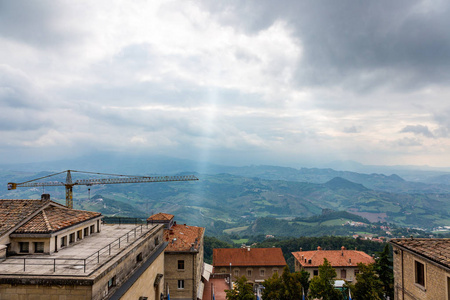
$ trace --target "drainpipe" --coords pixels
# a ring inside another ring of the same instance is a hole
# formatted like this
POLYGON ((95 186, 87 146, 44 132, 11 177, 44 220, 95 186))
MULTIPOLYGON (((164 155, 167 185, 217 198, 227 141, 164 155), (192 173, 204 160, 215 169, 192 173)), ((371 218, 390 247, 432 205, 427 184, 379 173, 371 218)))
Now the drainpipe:
POLYGON ((196 283, 196 270, 195 266, 196 258, 197 255, 193 255, 192 258, 193 262, 192 260, 193 270, 193 299, 197 299, 196 290, 197 290, 196 283))
POLYGON ((402 269, 401 267, 402 271, 401 275, 402 277, 402 300, 404 300, 404 259, 403 250, 401 250, 401 261, 402 269))

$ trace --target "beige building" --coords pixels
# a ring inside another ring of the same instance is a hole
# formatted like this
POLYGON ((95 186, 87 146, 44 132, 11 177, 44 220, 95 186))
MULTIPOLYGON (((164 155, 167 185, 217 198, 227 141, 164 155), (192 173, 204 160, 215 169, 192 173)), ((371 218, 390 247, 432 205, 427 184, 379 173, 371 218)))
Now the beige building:
POLYGON ((165 260, 164 275, 166 286, 166 294, 170 293, 170 299, 190 300, 202 299, 204 287, 204 282, 210 277, 204 273, 207 272, 203 260, 203 242, 205 229, 201 227, 191 226, 185 224, 181 225, 174 222, 174 216, 169 214, 159 213, 148 218, 146 223, 153 224, 163 224, 166 228, 164 231, 164 239, 168 244, 164 253, 165 260), (202 276, 206 277, 202 281, 202 276))
POLYGON ((167 244, 163 239, 163 225, 102 225, 101 214, 97 213, 71 209, 50 200, 48 195, 39 200, 0 200, 0 299, 130 299, 159 299, 164 287, 164 257, 163 252, 167 244))
POLYGON ((435 239, 415 238, 413 239, 394 239, 389 242, 393 245, 394 276, 394 295, 397 300, 411 299, 436 300, 450 300, 450 239, 435 239))
POLYGON ((245 276, 251 285, 260 285, 265 280, 271 277, 276 273, 280 273, 281 274, 286 264, 281 248, 258 248, 244 247, 242 248, 219 248, 213 249, 213 264, 215 273, 231 273, 232 281, 241 276, 245 276))
POLYGON ((357 263, 369 264, 375 262, 373 258, 364 252, 355 250, 348 250, 344 247, 341 247, 341 250, 323 250, 320 246, 314 251, 300 251, 292 253, 295 259, 295 271, 305 270, 310 273, 310 278, 319 274, 319 266, 323 264, 326 257, 330 264, 335 270, 337 275, 336 280, 345 280, 354 283, 356 282, 356 275, 358 271, 357 263))

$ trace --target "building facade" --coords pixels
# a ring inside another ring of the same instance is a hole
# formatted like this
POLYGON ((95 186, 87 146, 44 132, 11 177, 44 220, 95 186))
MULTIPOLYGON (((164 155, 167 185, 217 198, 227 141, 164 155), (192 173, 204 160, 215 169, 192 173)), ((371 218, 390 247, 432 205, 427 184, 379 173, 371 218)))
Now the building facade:
POLYGON ((191 300, 202 299, 204 286, 202 276, 205 270, 203 259, 204 254, 203 249, 203 244, 205 228, 175 223, 173 215, 162 213, 158 213, 146 219, 149 224, 162 224, 165 226, 164 235, 164 240, 168 244, 164 252, 165 260, 164 274, 166 286, 166 294, 170 294, 170 299, 191 300))
POLYGON ((438 299, 446 300, 450 299, 450 239, 433 239, 415 238, 413 239, 392 239, 390 242, 393 247, 394 275, 394 293, 395 299, 400 300, 421 299, 425 300, 438 299))
POLYGON ((48 199, 39 200, 0 200, 0 240, 1 244, 0 279, 0 299, 148 299, 159 299, 164 290, 164 250, 167 244, 163 240, 163 225, 101 225, 102 214, 71 209, 48 199))
POLYGON ((265 280, 271 277, 276 273, 281 274, 286 264, 281 248, 258 248, 245 247, 241 248, 221 248, 213 249, 213 264, 215 273, 231 273, 232 281, 241 276, 245 276, 251 285, 260 285, 265 280))
POLYGON ((358 268, 357 264, 359 263, 368 264, 376 262, 371 256, 361 251, 353 250, 348 250, 344 247, 341 247, 341 250, 323 250, 320 246, 314 251, 300 251, 291 253, 295 259, 295 271, 305 270, 310 273, 310 278, 319 274, 319 266, 323 264, 325 257, 335 270, 337 275, 336 280, 345 280, 354 283, 356 282, 356 275, 358 272, 358 268))

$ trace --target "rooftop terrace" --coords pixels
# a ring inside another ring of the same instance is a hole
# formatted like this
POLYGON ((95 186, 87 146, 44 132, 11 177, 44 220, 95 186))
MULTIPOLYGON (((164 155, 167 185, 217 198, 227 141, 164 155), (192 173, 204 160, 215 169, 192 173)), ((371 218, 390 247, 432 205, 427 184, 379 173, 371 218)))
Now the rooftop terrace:
POLYGON ((135 225, 124 224, 120 225, 103 225, 100 233, 95 233, 74 244, 64 248, 55 253, 49 255, 39 254, 16 256, 11 256, 0 263, 0 277, 11 275, 42 276, 48 275, 66 277, 80 277, 85 278, 91 275, 102 266, 111 264, 127 250, 131 244, 136 243, 155 232, 162 225, 135 225))

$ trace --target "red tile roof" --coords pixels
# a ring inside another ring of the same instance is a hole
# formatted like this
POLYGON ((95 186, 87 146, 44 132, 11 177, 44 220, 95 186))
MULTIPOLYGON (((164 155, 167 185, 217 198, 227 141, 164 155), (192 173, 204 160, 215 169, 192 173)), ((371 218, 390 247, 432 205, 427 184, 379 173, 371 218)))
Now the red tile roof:
POLYGON ((420 238, 414 238, 412 239, 394 239, 390 240, 391 244, 405 248, 410 251, 429 259, 442 265, 446 267, 450 267, 450 239, 442 239, 420 238))
POLYGON ((193 246, 194 251, 198 251, 198 247, 203 241, 203 237, 205 229, 202 227, 174 224, 171 228, 164 231, 164 239, 169 242, 169 243, 165 250, 167 252, 182 252, 191 251, 193 246))
POLYGON ((281 248, 217 248, 213 250, 213 263, 214 267, 229 266, 230 262, 231 262, 233 266, 285 266, 286 262, 282 252, 281 248))
POLYGON ((18 226, 28 218, 30 217, 40 209, 46 205, 47 205, 52 201, 46 200, 37 200, 21 199, 17 200, 7 199, 0 199, 0 237, 6 233, 10 230, 17 226, 18 226))
POLYGON ((101 213, 71 209, 64 207, 49 206, 45 208, 23 225, 13 232, 16 233, 49 233, 57 231, 68 227, 88 220, 97 217, 101 215, 101 213))
POLYGON ((313 267, 317 267, 323 264, 325 258, 328 260, 332 267, 356 267, 358 263, 370 264, 375 262, 373 258, 369 255, 361 251, 353 250, 346 250, 343 246, 340 250, 326 250, 306 251, 292 252, 294 257, 304 268, 313 267))
POLYGON ((175 216, 170 214, 164 213, 158 213, 151 216, 146 220, 149 221, 169 221, 173 219, 174 217, 175 216))

